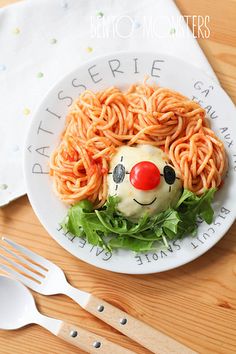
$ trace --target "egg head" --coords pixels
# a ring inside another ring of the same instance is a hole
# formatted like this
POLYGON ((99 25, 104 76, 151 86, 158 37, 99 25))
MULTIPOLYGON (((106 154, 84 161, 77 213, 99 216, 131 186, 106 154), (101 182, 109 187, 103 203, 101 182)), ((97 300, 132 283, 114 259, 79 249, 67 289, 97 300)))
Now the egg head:
POLYGON ((138 145, 134 147, 123 146, 117 149, 116 153, 112 156, 107 180, 108 184, 108 194, 112 196, 118 196, 119 200, 118 206, 118 210, 123 213, 126 217, 133 219, 137 219, 147 212, 150 216, 174 206, 177 202, 182 192, 182 183, 175 169, 168 162, 168 157, 161 149, 148 145, 138 145))

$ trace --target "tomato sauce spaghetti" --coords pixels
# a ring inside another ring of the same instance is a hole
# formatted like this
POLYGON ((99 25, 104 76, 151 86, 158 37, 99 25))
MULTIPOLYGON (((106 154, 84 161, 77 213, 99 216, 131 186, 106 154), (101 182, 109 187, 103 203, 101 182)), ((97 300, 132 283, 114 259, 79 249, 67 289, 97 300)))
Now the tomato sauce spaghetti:
POLYGON ((211 129, 206 118, 206 112, 199 104, 172 90, 148 85, 145 81, 144 84, 132 85, 127 92, 123 92, 116 87, 112 87, 96 93, 88 90, 84 91, 74 102, 66 120, 65 128, 59 145, 52 154, 50 160, 50 173, 53 178, 56 193, 64 202, 71 204, 84 199, 89 199, 98 209, 105 203, 107 196, 107 176, 109 168, 109 162, 117 147, 126 144, 130 146, 137 144, 150 144, 160 148, 168 155, 170 162, 177 170, 183 182, 183 186, 198 195, 202 194, 207 189, 220 186, 227 168, 227 157, 223 144, 211 129))

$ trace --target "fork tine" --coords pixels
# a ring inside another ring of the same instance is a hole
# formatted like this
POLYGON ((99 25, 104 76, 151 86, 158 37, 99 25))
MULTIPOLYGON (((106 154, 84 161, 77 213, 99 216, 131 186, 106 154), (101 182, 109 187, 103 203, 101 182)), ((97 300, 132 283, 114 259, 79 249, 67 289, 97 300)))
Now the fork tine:
POLYGON ((3 264, 0 264, 0 268, 8 274, 14 276, 12 277, 20 281, 28 287, 36 291, 37 291, 37 286, 38 284, 21 274, 7 266, 3 264))
POLYGON ((12 265, 13 266, 24 272, 25 274, 30 276, 31 278, 35 279, 40 282, 44 279, 43 278, 38 276, 38 275, 32 272, 26 268, 19 264, 13 261, 7 257, 1 254, 0 253, 0 258, 4 259, 6 261, 12 265))
POLYGON ((34 264, 30 262, 26 259, 19 255, 18 255, 4 246, 0 245, 0 249, 2 249, 6 252, 10 254, 16 258, 16 259, 25 264, 29 266, 34 270, 44 275, 45 275, 46 271, 40 267, 35 264, 34 264))
POLYGON ((46 268, 51 266, 52 265, 50 261, 49 261, 45 258, 35 253, 24 247, 9 239, 5 237, 2 237, 2 240, 6 242, 14 248, 21 252, 25 255, 30 259, 35 262, 36 262, 46 268))

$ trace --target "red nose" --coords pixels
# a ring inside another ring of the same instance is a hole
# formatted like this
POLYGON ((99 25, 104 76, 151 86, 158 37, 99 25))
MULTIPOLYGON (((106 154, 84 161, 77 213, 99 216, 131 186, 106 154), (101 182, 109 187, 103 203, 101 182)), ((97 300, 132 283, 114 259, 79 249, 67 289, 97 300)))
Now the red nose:
POLYGON ((154 163, 147 161, 143 161, 134 165, 131 170, 130 175, 130 181, 133 186, 137 189, 142 190, 151 190, 155 188, 159 185, 160 181, 160 172, 156 165, 154 163))

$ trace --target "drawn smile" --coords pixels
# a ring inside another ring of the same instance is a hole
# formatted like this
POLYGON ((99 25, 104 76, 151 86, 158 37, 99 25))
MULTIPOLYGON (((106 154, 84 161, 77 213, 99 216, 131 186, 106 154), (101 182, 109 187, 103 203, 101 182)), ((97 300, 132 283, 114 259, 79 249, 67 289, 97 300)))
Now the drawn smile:
POLYGON ((148 206, 152 204, 156 201, 157 198, 156 197, 149 203, 141 203, 135 199, 133 199, 136 203, 142 206, 148 206))

